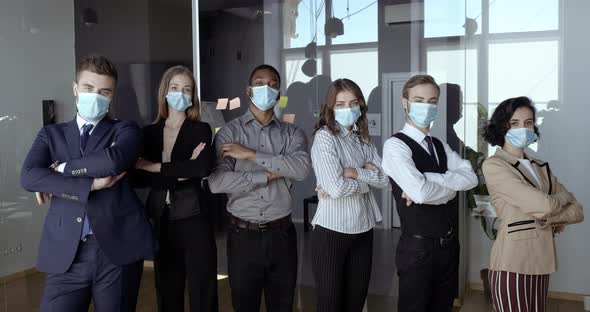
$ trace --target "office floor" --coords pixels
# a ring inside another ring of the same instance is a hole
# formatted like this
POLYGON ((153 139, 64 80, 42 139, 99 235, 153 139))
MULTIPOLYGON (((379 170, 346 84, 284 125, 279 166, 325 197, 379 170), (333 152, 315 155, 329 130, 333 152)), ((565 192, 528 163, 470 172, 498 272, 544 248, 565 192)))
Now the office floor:
MULTIPOLYGON (((395 230, 377 230, 375 233, 373 265, 373 271, 367 301, 364 312, 396 311, 397 278, 394 272, 394 263, 393 255, 399 236, 399 232, 395 230)), ((30 312, 37 311, 42 293, 44 281, 44 274, 36 273, 26 277, 0 284, 0 312, 30 312)), ((295 311, 315 311, 315 294, 309 256, 309 233, 303 233, 302 227, 298 226, 299 246, 299 277, 295 300, 295 311)), ((157 312, 154 285, 154 275, 151 269, 145 268, 139 295, 137 311, 148 312, 157 312)), ((486 303, 482 292, 472 291, 466 294, 462 308, 455 310, 468 312, 493 311, 486 303)), ((583 302, 562 301, 550 300, 547 312, 572 312, 583 311, 583 302)), ((219 306, 221 312, 232 312, 229 286, 226 278, 219 280, 219 306)), ((225 243, 225 236, 219 235, 218 244, 219 274, 224 275, 226 270, 225 243)))

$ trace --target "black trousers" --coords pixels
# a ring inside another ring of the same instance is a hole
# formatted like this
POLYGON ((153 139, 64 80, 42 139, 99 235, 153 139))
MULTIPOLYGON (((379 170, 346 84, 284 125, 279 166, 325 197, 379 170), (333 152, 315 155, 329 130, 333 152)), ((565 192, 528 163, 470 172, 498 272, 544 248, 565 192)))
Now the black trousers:
POLYGON ((229 281, 231 290, 233 307, 236 312, 260 312, 261 295, 263 291, 266 305, 266 312, 292 311, 297 274, 297 240, 295 226, 291 223, 282 229, 270 229, 262 232, 231 227, 228 233, 227 244, 228 266, 229 281))
POLYGON ((188 285, 189 304, 191 312, 218 311, 217 278, 217 254, 214 236, 207 215, 200 215, 189 218, 169 222, 166 215, 159 225, 159 235, 160 248, 156 256, 154 264, 156 280, 157 299, 160 312, 169 312, 184 311, 184 301, 185 285, 188 285))
POLYGON ((441 246, 440 240, 424 238, 420 239, 407 235, 402 234, 397 249, 396 258, 397 270, 399 278, 399 301, 398 308, 399 312, 437 312, 452 311, 453 301, 457 294, 459 257, 459 244, 456 238, 449 241, 445 247, 441 246))
POLYGON ((373 243, 373 230, 358 234, 345 234, 330 230, 316 225, 312 233, 312 267, 317 289, 317 312, 324 312, 330 311, 339 312, 346 311, 353 312, 362 312, 367 293, 371 274, 373 243))

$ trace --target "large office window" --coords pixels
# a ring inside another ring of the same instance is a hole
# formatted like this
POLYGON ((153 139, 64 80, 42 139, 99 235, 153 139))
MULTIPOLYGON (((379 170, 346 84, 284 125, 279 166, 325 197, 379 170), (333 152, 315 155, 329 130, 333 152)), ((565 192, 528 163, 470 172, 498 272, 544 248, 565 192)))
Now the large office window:
MULTIPOLYGON (((366 98, 378 84, 378 34, 377 1, 371 0, 347 1, 321 0, 304 0, 302 1, 286 1, 283 7, 283 60, 284 70, 287 74, 286 87, 295 82, 307 83, 314 77, 321 75, 326 76, 333 80, 340 78, 349 78, 358 83, 366 98), (305 47, 313 41, 317 45, 316 55, 316 75, 307 73, 303 69, 304 64, 308 59, 305 55, 305 47), (345 33, 334 38, 326 38, 324 26, 330 17, 335 17, 341 20, 345 33)), ((316 108, 323 99, 324 94, 317 94, 316 108)))
MULTIPOLYGON (((505 99, 518 96, 528 96, 535 102, 538 110, 543 111, 548 109, 548 103, 559 103, 560 90, 560 54, 559 0, 529 0, 519 1, 493 0, 478 0, 456 1, 455 5, 466 15, 446 13, 453 5, 442 7, 440 1, 426 0, 425 5, 425 24, 424 41, 427 49, 426 68, 438 81, 459 84, 464 94, 464 106, 462 119, 455 126, 455 130, 467 145, 477 150, 477 146, 481 146, 481 138, 478 134, 482 115, 493 111, 498 104, 505 99)), ((542 116, 537 122, 542 124, 542 116)), ((493 153, 493 149, 489 149, 488 154, 493 153)))

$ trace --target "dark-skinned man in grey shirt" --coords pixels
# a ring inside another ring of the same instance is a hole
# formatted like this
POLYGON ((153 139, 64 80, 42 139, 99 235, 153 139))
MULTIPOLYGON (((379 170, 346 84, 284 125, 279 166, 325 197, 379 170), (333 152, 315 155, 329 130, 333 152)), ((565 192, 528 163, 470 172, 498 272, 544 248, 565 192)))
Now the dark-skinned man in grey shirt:
POLYGON ((260 311, 261 296, 264 291, 267 311, 292 311, 294 293, 297 275, 297 254, 296 231, 291 220, 292 200, 290 190, 293 182, 302 180, 308 175, 311 165, 305 132, 293 124, 281 121, 275 115, 273 109, 279 98, 280 76, 277 70, 269 65, 260 65, 252 71, 246 91, 250 99, 250 106, 245 114, 227 123, 216 135, 215 142, 217 165, 209 179, 209 186, 213 193, 228 193, 227 209, 230 214, 230 229, 227 243, 228 271, 234 311, 260 311))

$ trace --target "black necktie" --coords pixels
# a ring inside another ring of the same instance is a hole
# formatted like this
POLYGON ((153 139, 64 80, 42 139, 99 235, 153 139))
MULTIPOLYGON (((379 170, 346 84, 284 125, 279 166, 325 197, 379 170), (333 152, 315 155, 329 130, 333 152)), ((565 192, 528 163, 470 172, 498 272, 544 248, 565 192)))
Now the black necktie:
POLYGON ((87 124, 82 127, 82 133, 80 137, 80 149, 82 154, 84 154, 84 151, 87 144, 88 140, 90 136, 90 132, 93 128, 94 126, 91 124, 87 124))
MULTIPOLYGON (((95 127, 91 124, 87 124, 82 127, 82 133, 80 137, 80 149, 82 154, 83 154, 89 138, 90 136, 90 131, 95 127)), ((84 218, 83 229, 82 227, 81 239, 84 239, 90 232, 90 227, 88 219, 87 214, 85 214, 84 218)))
MULTIPOLYGON (((433 144, 432 139, 430 136, 426 136, 424 140, 427 142, 428 146, 428 150, 431 156, 436 160, 437 160, 436 155, 435 153, 433 144)), ((438 161, 437 162, 438 164, 438 161)))

